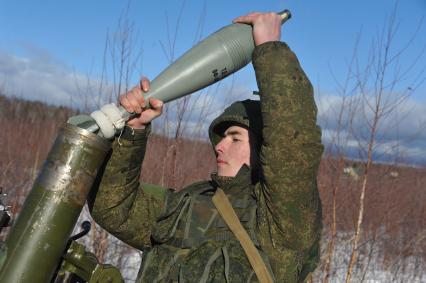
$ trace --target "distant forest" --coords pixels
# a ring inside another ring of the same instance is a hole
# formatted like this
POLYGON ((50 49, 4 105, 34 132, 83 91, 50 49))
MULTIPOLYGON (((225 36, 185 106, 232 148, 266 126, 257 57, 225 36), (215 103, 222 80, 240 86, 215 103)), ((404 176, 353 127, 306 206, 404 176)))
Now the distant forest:
MULTIPOLYGON (((387 282, 415 282, 426 277, 426 168, 373 163, 368 172, 369 176, 365 198, 364 218, 360 243, 358 250, 360 256, 355 269, 356 278, 372 278, 370 269, 387 271, 387 282)), ((18 215, 23 202, 47 155, 59 128, 64 124, 69 116, 77 114, 79 111, 63 107, 51 106, 44 103, 0 96, 0 186, 4 193, 8 193, 7 202, 14 216, 18 215)), ((329 280, 339 282, 346 270, 350 253, 350 242, 356 228, 359 209, 359 196, 364 178, 363 162, 345 159, 338 156, 324 154, 321 164, 318 181, 323 207, 323 220, 322 261, 312 282, 325 282, 329 280)), ((192 182, 208 178, 214 169, 215 161, 211 145, 206 141, 192 140, 188 138, 169 138, 153 134, 150 138, 141 178, 146 182, 179 189, 192 182), (180 166, 175 166, 178 159, 180 166)), ((115 261, 114 257, 103 250, 111 248, 107 241, 100 243, 96 237, 107 237, 105 232, 95 228, 89 242, 85 243, 100 259, 119 266, 122 270, 126 268, 126 263, 115 261)), ((113 245, 118 253, 131 253, 130 247, 113 245)), ((7 233, 6 228, 2 235, 3 240, 7 233)))

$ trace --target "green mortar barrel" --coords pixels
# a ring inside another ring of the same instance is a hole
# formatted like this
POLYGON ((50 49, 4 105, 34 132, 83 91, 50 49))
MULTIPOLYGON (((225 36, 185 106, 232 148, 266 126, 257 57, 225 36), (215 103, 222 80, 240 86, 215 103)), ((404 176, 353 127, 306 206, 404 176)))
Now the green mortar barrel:
POLYGON ((87 197, 98 171, 111 147, 110 142, 86 130, 67 124, 60 132, 45 162, 41 171, 32 188, 14 225, 11 230, 5 243, 2 256, 4 260, 0 273, 0 283, 20 282, 43 283, 50 282, 60 261, 69 238, 85 203, 87 197))

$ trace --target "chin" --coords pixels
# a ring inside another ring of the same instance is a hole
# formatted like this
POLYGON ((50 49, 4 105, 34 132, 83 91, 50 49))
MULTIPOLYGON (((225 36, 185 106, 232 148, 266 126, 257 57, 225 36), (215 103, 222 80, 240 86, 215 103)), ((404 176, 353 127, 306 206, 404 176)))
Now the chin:
POLYGON ((227 167, 229 166, 217 165, 217 175, 223 177, 235 177, 238 171, 234 172, 234 170, 228 170, 232 168, 227 167))

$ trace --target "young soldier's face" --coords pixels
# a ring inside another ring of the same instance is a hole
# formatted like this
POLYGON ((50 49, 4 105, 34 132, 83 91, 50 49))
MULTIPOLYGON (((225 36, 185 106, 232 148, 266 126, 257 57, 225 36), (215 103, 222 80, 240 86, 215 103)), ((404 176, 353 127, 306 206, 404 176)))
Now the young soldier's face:
POLYGON ((233 177, 236 175, 243 164, 250 166, 250 150, 249 137, 248 130, 242 127, 238 126, 230 126, 224 133, 223 137, 220 142, 216 145, 215 149, 217 160, 217 170, 218 176, 224 176, 233 177))

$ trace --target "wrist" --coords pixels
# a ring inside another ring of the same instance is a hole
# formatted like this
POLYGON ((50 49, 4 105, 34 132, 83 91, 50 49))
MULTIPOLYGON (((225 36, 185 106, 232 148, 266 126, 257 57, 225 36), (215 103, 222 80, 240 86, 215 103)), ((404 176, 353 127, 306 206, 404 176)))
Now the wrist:
POLYGON ((133 129, 137 129, 142 130, 147 128, 150 123, 144 124, 146 123, 142 123, 136 120, 137 121, 129 121, 126 123, 126 127, 127 126, 133 129))
POLYGON ((146 139, 149 135, 151 131, 151 129, 150 125, 146 125, 146 128, 144 129, 139 128, 135 128, 129 125, 126 125, 123 129, 122 133, 120 134, 120 138, 123 139, 133 141, 143 140, 146 139))
POLYGON ((264 38, 266 39, 261 39, 257 40, 255 45, 258 46, 268 42, 278 41, 275 39, 270 39, 264 38))

